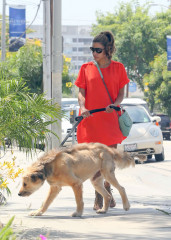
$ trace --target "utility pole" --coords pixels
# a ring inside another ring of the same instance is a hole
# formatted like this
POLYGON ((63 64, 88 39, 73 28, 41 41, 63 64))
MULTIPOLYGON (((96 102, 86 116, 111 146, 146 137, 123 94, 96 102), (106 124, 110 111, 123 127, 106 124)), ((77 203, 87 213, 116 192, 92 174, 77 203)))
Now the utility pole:
POLYGON ((3 9, 2 18, 2 22, 1 37, 1 60, 3 61, 5 60, 6 50, 5 52, 6 46, 6 35, 5 37, 6 31, 6 10, 5 12, 6 8, 6 0, 3 0, 3 9))
MULTIPOLYGON (((52 94, 51 90, 52 88, 51 75, 51 17, 50 4, 50 0, 43 1, 43 90, 47 99, 49 100, 52 98, 52 94)), ((51 135, 49 135, 48 138, 48 143, 46 149, 46 150, 51 149, 52 149, 52 142, 51 135)), ((51 125, 48 127, 50 131, 51 129, 51 125)))
POLYGON ((43 83, 44 93, 45 93, 48 100, 52 99, 51 98, 51 25, 50 6, 50 1, 44 1, 43 10, 43 14, 44 18, 43 19, 43 83))
MULTIPOLYGON (((57 103, 61 106, 62 90, 62 61, 63 63, 62 56, 62 43, 61 24, 61 0, 51 0, 53 5, 52 6, 52 17, 53 21, 52 28, 52 95, 53 103, 57 103)), ((59 140, 61 141, 61 122, 58 123, 60 124, 52 124, 52 131, 53 131, 59 136, 59 140)), ((52 148, 60 147, 59 146, 60 142, 57 141, 56 137, 52 135, 52 148)))
MULTIPOLYGON (((61 0, 44 0, 44 19, 43 26, 44 24, 43 47, 43 88, 47 99, 52 99, 53 104, 58 103, 61 107, 62 89, 62 45, 61 22, 61 0)), ((48 141, 48 145, 46 150, 59 147, 61 140, 61 122, 58 122, 58 124, 55 123, 50 126, 50 130, 51 130, 58 135, 59 141, 54 135, 50 135, 48 141)))

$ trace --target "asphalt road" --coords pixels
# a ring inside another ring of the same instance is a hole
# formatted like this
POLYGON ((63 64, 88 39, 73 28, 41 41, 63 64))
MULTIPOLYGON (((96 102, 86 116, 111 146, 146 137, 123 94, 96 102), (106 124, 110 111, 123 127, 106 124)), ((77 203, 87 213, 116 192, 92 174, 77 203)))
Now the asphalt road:
MULTIPOLYGON (((64 187, 63 189, 44 215, 40 217, 29 217, 28 213, 32 210, 39 208, 43 201, 48 190, 48 185, 44 184, 42 188, 29 197, 25 198, 18 197, 19 180, 11 184, 12 195, 8 200, 8 204, 0 207, 0 219, 4 224, 9 220, 11 216, 15 215, 13 227, 17 235, 17 239, 31 240, 39 239, 40 234, 46 236, 48 240, 55 239, 91 239, 95 239, 138 240, 152 240, 171 239, 171 153, 171 141, 164 141, 165 157, 165 162, 157 162, 153 159, 144 164, 136 164, 135 168, 131 167, 123 170, 116 170, 116 175, 121 185, 125 187, 132 208, 126 212, 123 210, 121 200, 118 191, 113 188, 113 194, 117 203, 116 207, 109 210, 107 214, 103 215, 98 215, 92 210, 94 199, 94 190, 89 181, 86 181, 84 185, 84 205, 85 207, 83 217, 79 218, 72 218, 71 215, 75 209, 75 203, 73 191, 68 187, 64 187)), ((16 151, 14 154, 17 158, 18 164, 23 164, 24 155, 16 151)), ((32 163, 27 159, 24 163, 28 165, 32 163)), ((38 157, 34 155, 33 158, 38 157)))

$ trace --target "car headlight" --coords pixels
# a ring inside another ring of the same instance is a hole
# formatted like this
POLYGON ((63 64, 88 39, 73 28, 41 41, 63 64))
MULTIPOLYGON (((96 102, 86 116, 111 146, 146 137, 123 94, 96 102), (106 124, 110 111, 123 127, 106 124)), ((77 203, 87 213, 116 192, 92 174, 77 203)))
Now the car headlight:
POLYGON ((159 130, 156 128, 151 128, 149 132, 150 132, 150 134, 154 137, 158 137, 159 135, 159 130))

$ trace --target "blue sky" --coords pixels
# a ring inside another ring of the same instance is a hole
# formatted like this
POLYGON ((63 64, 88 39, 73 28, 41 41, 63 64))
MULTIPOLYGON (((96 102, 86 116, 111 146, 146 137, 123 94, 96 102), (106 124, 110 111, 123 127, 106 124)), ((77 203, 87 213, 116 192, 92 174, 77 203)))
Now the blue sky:
MULTIPOLYGON (((65 25, 91 25, 91 24, 96 22, 96 11, 100 11, 105 14, 105 13, 110 12, 112 13, 118 6, 120 1, 122 0, 62 0, 62 24, 65 25)), ((6 15, 10 14, 9 13, 8 6, 14 4, 26 5, 26 14, 27 24, 31 23, 36 13, 38 4, 40 3, 40 0, 6 0, 7 5, 6 10, 6 15)), ((164 11, 168 9, 166 7, 162 7, 161 5, 165 6, 169 6, 170 0, 150 0, 152 1, 147 1, 156 4, 158 4, 158 6, 151 6, 151 12, 152 14, 157 11, 164 11)), ((41 2, 41 6, 36 19, 33 24, 42 24, 43 22, 43 2, 41 2)), ((137 0, 140 4, 141 5, 147 2, 146 0, 137 0)), ((0 0, 0 13, 2 13, 2 0, 0 0)), ((126 3, 131 1, 127 0, 123 0, 122 2, 126 3)))

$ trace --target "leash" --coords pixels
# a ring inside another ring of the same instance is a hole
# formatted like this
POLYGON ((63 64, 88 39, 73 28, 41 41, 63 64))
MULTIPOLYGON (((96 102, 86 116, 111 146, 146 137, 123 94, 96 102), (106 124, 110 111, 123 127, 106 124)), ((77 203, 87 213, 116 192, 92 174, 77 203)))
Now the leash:
MULTIPOLYGON (((71 135, 81 121, 84 119, 83 116, 77 116, 75 119, 76 123, 75 123, 70 131, 66 136, 59 146, 60 147, 62 147, 66 141, 71 135)), ((106 108, 102 108, 98 109, 94 109, 89 111, 90 114, 98 112, 101 112, 106 110, 106 108)), ((120 111, 121 109, 120 107, 110 106, 110 108, 112 108, 117 111, 120 111)))

